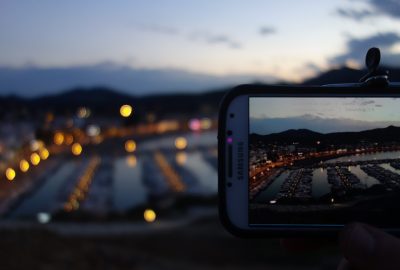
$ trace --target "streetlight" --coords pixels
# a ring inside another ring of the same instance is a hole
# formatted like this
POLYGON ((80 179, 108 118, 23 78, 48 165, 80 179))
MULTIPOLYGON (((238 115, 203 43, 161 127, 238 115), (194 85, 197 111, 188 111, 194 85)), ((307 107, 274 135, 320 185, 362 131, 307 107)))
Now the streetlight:
POLYGON ((132 106, 125 104, 120 107, 120 112, 121 116, 126 118, 130 116, 132 114, 133 110, 132 106))
POLYGON ((83 149, 82 148, 81 144, 77 143, 74 143, 71 148, 72 154, 76 156, 79 156, 82 152, 83 149))

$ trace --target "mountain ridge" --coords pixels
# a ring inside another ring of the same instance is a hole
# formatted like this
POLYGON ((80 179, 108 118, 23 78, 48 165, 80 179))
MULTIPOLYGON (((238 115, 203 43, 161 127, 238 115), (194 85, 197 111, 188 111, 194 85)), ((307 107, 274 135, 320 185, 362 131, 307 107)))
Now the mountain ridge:
POLYGON ((353 144, 361 141, 376 142, 383 142, 400 141, 400 127, 391 125, 383 128, 376 128, 362 131, 342 132, 333 132, 324 134, 307 129, 292 129, 281 132, 264 135, 253 133, 250 134, 250 141, 262 141, 265 143, 278 143, 289 144, 296 142, 306 145, 315 145, 318 140, 320 143, 329 144, 329 143, 336 144, 340 143, 343 144, 353 144))

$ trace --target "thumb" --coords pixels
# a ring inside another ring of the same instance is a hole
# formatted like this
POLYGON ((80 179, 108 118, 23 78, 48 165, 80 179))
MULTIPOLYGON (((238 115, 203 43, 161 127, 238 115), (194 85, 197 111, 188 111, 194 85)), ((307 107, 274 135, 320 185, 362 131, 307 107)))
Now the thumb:
POLYGON ((364 224, 359 223, 355 223, 346 226, 341 234, 340 241, 340 246, 344 256, 346 259, 351 269, 378 269, 382 270, 395 269, 400 269, 400 240, 395 237, 380 230, 364 224))

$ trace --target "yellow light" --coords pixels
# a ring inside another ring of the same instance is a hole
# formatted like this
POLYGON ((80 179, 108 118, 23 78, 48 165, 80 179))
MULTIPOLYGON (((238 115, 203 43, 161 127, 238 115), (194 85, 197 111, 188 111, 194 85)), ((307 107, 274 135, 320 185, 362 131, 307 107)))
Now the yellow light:
POLYGON ((20 161, 19 165, 20 169, 22 172, 26 172, 28 171, 30 166, 28 162, 29 161, 27 161, 24 159, 20 161))
POLYGON ((30 157, 31 163, 35 166, 39 164, 41 159, 40 156, 36 153, 32 153, 30 157))
POLYGON ((120 108, 120 113, 122 117, 129 117, 132 113, 133 109, 132 106, 128 105, 122 105, 120 108))
POLYGON ((133 168, 136 167, 137 162, 137 158, 133 155, 130 155, 126 157, 126 161, 128 166, 133 168))
POLYGON ((45 148, 43 148, 39 153, 39 154, 41 158, 41 159, 46 160, 49 156, 50 155, 49 151, 45 148))
POLYGON ((182 150, 186 148, 187 146, 187 140, 183 137, 178 137, 177 139, 176 137, 175 143, 175 147, 180 150, 182 150))
POLYGON ((156 214, 154 210, 150 209, 146 209, 144 212, 144 218, 146 222, 150 223, 154 222, 156 218, 156 214))
POLYGON ((212 126, 212 121, 208 118, 203 118, 200 122, 201 129, 205 129, 203 130, 210 129, 212 126))
POLYGON ((187 160, 187 156, 185 152, 178 152, 175 157, 176 161, 179 165, 183 165, 185 164, 187 160))
POLYGON ((71 148, 72 153, 77 156, 81 154, 83 149, 82 150, 82 146, 78 143, 74 143, 71 148))
POLYGON ((68 134, 66 135, 65 136, 65 142, 67 145, 71 145, 73 143, 74 139, 72 135, 68 134))
POLYGON ((59 132, 57 132, 54 134, 54 138, 53 139, 55 144, 58 145, 62 145, 64 141, 64 137, 63 133, 59 132))
POLYGON ((127 140, 125 143, 125 150, 130 153, 135 151, 136 149, 136 145, 135 141, 131 140, 127 140))
POLYGON ((16 176, 16 174, 15 170, 11 168, 7 168, 5 173, 6 177, 9 181, 13 181, 16 176))

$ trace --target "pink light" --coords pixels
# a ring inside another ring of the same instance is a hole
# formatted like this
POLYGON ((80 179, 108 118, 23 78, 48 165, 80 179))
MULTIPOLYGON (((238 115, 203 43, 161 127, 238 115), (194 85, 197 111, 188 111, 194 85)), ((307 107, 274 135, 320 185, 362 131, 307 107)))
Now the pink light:
POLYGON ((228 137, 227 139, 227 143, 230 144, 234 141, 233 140, 232 137, 228 137))
POLYGON ((198 119, 191 119, 189 122, 189 128, 193 131, 199 131, 201 128, 201 121, 198 119))

